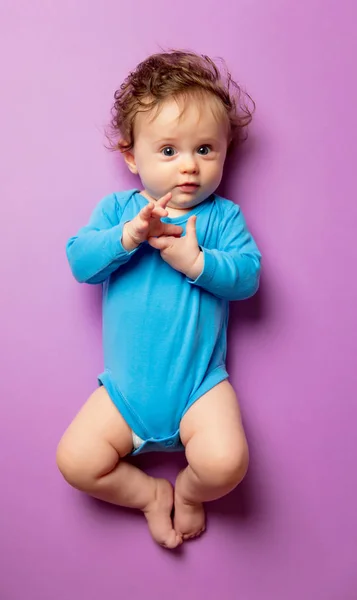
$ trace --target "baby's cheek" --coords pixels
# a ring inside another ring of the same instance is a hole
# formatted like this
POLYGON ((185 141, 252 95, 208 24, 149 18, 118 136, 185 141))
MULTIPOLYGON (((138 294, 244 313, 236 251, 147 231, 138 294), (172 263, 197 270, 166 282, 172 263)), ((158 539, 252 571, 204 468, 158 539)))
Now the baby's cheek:
POLYGON ((222 178, 223 172, 223 165, 217 164, 215 164, 210 174, 210 179, 212 182, 213 183, 217 185, 219 184, 222 178))

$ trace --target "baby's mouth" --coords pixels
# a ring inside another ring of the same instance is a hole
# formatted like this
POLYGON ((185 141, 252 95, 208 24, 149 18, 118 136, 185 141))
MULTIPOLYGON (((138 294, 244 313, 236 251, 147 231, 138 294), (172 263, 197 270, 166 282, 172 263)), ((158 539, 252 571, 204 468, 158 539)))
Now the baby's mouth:
POLYGON ((180 190, 187 193, 191 193, 197 191, 198 187, 199 189, 199 184, 195 183, 188 182, 184 182, 184 183, 177 186, 180 190))

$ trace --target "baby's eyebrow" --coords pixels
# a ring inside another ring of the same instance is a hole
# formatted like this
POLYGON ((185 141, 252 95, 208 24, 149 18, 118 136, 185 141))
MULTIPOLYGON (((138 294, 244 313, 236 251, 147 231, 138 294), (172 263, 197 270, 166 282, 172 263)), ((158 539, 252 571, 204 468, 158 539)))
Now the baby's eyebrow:
MULTIPOLYGON (((199 147, 200 145, 209 144, 218 144, 219 142, 217 139, 209 137, 196 141, 198 142, 195 145, 199 147)), ((178 138, 162 138, 164 139, 155 140, 154 143, 157 144, 169 144, 176 143, 180 139, 178 138)))
POLYGON ((157 144, 168 143, 173 143, 177 142, 177 138, 165 138, 157 140, 153 143, 157 144))

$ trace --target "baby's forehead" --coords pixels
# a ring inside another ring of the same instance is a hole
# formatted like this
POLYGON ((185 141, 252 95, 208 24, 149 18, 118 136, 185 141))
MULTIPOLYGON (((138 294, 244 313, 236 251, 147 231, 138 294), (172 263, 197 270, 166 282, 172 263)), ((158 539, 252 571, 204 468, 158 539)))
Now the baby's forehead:
POLYGON ((199 134, 201 130, 216 136, 222 134, 226 135, 227 131, 228 119, 223 107, 220 103, 218 99, 211 95, 203 96, 180 96, 176 98, 165 99, 160 103, 146 111, 140 113, 136 116, 135 123, 135 130, 137 134, 143 133, 155 135, 157 132, 164 131, 168 135, 179 135, 186 130, 199 134))

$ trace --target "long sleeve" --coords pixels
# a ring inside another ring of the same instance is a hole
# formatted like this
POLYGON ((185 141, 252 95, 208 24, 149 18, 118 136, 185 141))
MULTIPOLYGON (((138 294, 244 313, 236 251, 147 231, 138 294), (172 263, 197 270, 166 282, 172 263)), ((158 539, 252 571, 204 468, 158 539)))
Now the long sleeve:
POLYGON ((201 246, 204 259, 203 270, 196 280, 188 280, 191 284, 199 286, 217 296, 229 300, 242 300, 253 296, 258 291, 261 266, 261 255, 252 236, 248 231, 244 217, 239 207, 232 203, 231 207, 226 211, 221 227, 217 249, 209 249, 201 246))
POLYGON ((124 223, 120 221, 120 207, 113 193, 103 199, 94 210, 87 225, 79 230, 76 236, 70 238, 67 243, 66 250, 68 260, 75 279, 81 283, 98 284, 106 280, 110 274, 128 261, 138 248, 130 252, 125 249, 121 242, 124 223))

